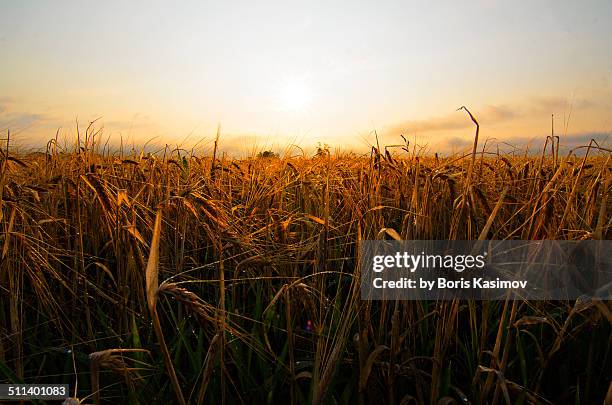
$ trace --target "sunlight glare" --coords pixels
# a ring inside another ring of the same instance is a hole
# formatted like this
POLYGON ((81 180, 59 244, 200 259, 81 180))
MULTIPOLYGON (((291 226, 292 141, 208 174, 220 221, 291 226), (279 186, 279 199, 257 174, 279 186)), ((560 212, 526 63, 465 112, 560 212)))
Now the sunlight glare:
POLYGON ((308 109, 312 100, 312 93, 310 88, 304 80, 290 79, 292 80, 286 80, 282 85, 279 91, 278 103, 279 110, 289 112, 303 112, 308 109))

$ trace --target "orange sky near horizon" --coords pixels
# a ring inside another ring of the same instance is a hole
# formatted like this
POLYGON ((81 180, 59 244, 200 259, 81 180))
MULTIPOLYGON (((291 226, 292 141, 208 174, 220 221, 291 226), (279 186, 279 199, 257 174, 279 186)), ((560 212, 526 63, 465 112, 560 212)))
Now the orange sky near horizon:
POLYGON ((506 2, 492 0, 428 2, 404 1, 356 2, 208 2, 186 1, 177 6, 167 2, 40 2, 27 0, 0 5, 0 131, 11 130, 14 141, 24 148, 41 148, 60 129, 61 137, 73 143, 77 119, 81 128, 95 118, 112 144, 145 144, 211 147, 217 128, 221 124, 222 146, 227 152, 250 153, 255 149, 283 149, 291 143, 310 148, 320 142, 344 150, 365 150, 375 142, 374 130, 383 144, 398 144, 401 134, 420 145, 427 144, 430 151, 455 151, 470 147, 473 130, 471 120, 457 108, 465 104, 480 121, 482 138, 539 147, 551 130, 551 114, 555 114, 555 130, 569 146, 592 138, 609 145, 612 104, 612 25, 612 2, 594 1, 584 4, 570 1, 506 2))

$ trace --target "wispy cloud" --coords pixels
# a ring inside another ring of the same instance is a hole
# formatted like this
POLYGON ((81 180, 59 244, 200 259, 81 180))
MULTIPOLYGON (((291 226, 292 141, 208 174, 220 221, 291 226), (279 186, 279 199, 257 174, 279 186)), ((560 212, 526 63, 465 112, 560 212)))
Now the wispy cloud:
POLYGON ((8 129, 18 132, 37 124, 42 123, 48 119, 45 115, 36 113, 20 112, 8 112, 5 107, 0 106, 0 130, 5 131, 8 129))
POLYGON ((484 112, 484 118, 490 121, 495 122, 504 121, 516 118, 521 115, 519 111, 515 108, 510 107, 506 105, 498 105, 494 106, 493 105, 485 107, 484 112))
MULTIPOLYGON (((510 103, 484 106, 478 109, 472 109, 481 125, 488 126, 522 120, 554 114, 568 113, 574 111, 587 110, 597 105, 589 99, 571 99, 564 97, 544 97, 538 96, 528 99, 522 103, 510 103)), ((423 135, 430 133, 451 131, 469 128, 473 126, 472 122, 463 115, 456 112, 451 112, 447 114, 420 120, 408 120, 388 125, 383 129, 385 133, 394 135, 415 133, 423 135)))
MULTIPOLYGON (((386 128, 384 132, 392 134, 409 133, 416 133, 423 134, 431 132, 439 132, 463 129, 472 127, 473 123, 462 114, 454 112, 446 115, 431 118, 423 120, 409 120, 391 125, 386 128)), ((516 118, 520 115, 519 111, 506 105, 491 105, 484 108, 478 112, 478 120, 483 124, 491 125, 516 118)))
POLYGON ((602 132, 581 132, 583 133, 569 134, 565 136, 561 136, 560 143, 568 147, 572 148, 574 147, 588 145, 591 140, 595 140, 599 146, 605 147, 609 147, 612 140, 612 137, 610 133, 602 132))
POLYGON ((48 118, 45 115, 37 112, 31 112, 19 110, 14 107, 15 101, 14 99, 7 97, 0 97, 0 130, 3 132, 9 129, 16 132, 20 131, 44 120, 48 118))
POLYGON ((8 106, 10 102, 10 99, 6 97, 0 97, 0 117, 2 117, 3 113, 4 113, 8 110, 8 106))
MULTIPOLYGON (((533 137, 518 137, 502 141, 500 140, 489 140, 486 150, 493 151, 499 150, 505 152, 509 152, 513 151, 523 153, 528 150, 533 153, 540 153, 546 139, 546 134, 533 137)), ((560 136, 560 149, 563 154, 579 147, 586 146, 593 140, 601 147, 610 148, 612 137, 610 133, 602 132, 579 132, 560 136)), ((439 145, 439 151, 448 152, 462 150, 468 150, 472 145, 472 139, 454 137, 443 140, 439 145)), ((587 149, 578 149, 573 152, 580 156, 585 153, 587 149)), ((482 140, 478 148, 483 146, 482 140)))
POLYGON ((590 108, 595 106, 595 103, 586 99, 574 99, 563 97, 533 97, 527 104, 526 109, 532 114, 557 114, 567 112, 571 110, 581 110, 590 108))

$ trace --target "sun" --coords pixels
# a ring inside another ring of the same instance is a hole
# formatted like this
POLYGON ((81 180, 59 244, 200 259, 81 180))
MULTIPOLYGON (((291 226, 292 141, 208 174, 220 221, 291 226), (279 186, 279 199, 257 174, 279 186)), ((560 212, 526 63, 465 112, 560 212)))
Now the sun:
POLYGON ((290 79, 284 81, 280 87, 278 97, 278 106, 281 111, 292 112, 303 112, 307 110, 312 101, 312 92, 305 80, 294 79, 290 79))

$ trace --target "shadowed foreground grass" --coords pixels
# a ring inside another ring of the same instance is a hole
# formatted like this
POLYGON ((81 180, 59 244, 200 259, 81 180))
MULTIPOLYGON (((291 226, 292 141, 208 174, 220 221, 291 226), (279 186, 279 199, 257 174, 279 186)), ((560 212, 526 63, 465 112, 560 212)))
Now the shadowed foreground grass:
POLYGON ((359 299, 358 245, 365 239, 609 239, 611 235, 610 151, 589 148, 587 157, 557 154, 527 157, 481 153, 443 158, 381 153, 375 149, 366 157, 329 155, 234 160, 199 157, 169 149, 162 155, 105 156, 86 143, 77 153, 60 153, 52 141, 46 154, 2 157, 0 300, 0 381, 10 382, 79 384, 75 395, 85 403, 324 403, 337 404, 370 403, 602 403, 612 378, 611 330, 612 308, 609 302, 522 302, 518 301, 366 302, 359 299))

